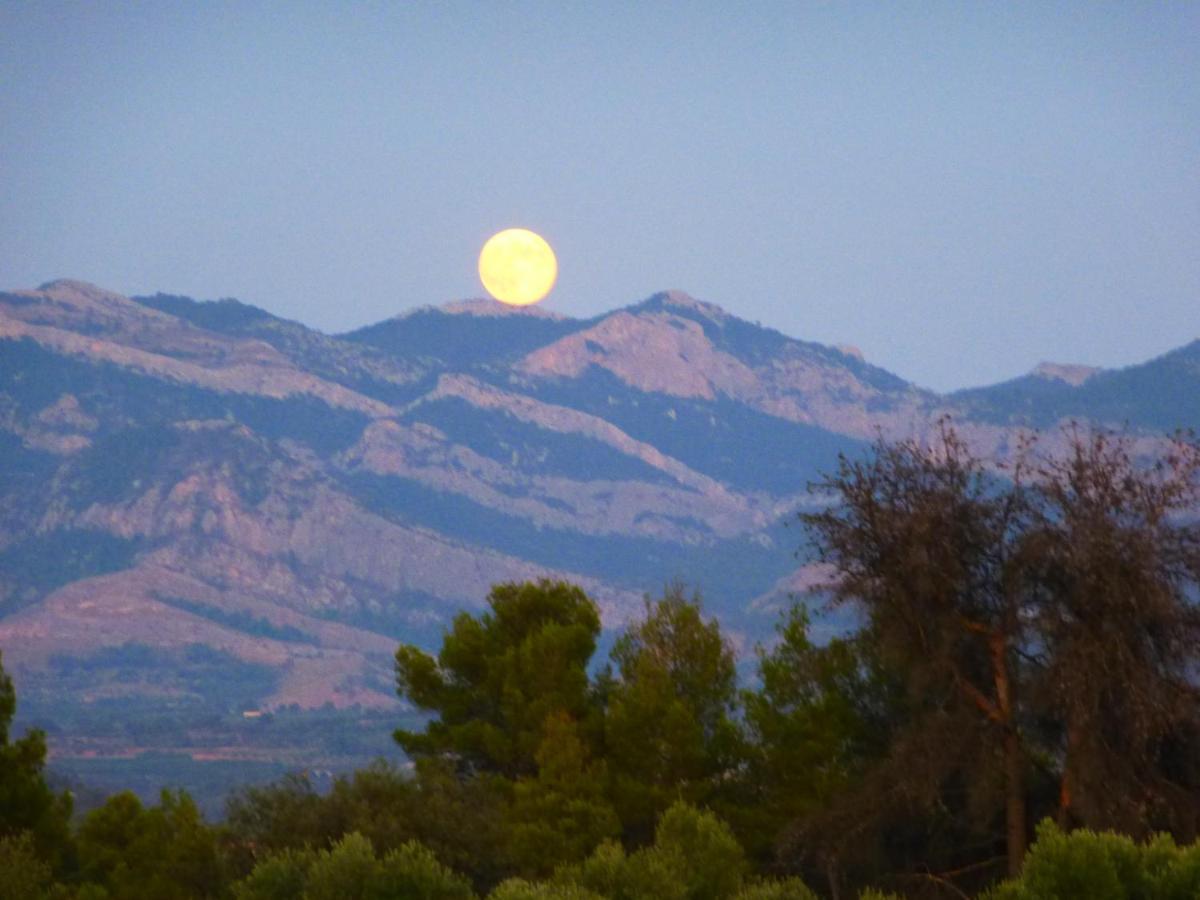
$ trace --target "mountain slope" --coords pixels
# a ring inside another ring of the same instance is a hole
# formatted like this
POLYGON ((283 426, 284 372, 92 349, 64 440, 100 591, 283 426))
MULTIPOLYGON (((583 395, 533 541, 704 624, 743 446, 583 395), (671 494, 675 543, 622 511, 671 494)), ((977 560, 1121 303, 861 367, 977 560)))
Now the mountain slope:
POLYGON ((586 322, 478 301, 415 311, 344 336, 328 336, 236 301, 204 302, 163 294, 131 300, 77 281, 0 294, 0 650, 44 711, 70 703, 81 713, 120 700, 117 717, 151 709, 238 716, 241 709, 336 706, 396 710, 389 655, 400 638, 431 645, 457 610, 479 606, 493 582, 546 576, 577 580, 597 599, 610 629, 638 612, 642 595, 677 577, 697 586, 743 649, 768 634, 786 593, 807 582, 795 555, 803 536, 787 524, 810 503, 809 483, 878 436, 923 435, 950 414, 982 452, 1003 451, 1021 426, 1047 427, 1072 416, 1132 424, 1152 434, 1200 422, 1200 341, 1138 367, 1108 373, 1049 368, 1014 382, 942 397, 922 390, 846 351, 790 338, 673 291, 586 322), (213 689, 216 671, 229 673, 225 689, 213 689))
POLYGON ((1000 385, 959 392, 952 396, 969 417, 1001 424, 1025 424, 1040 429, 1066 418, 1121 424, 1149 430, 1168 431, 1183 427, 1196 428, 1200 423, 1200 339, 1142 364, 1111 371, 1070 369, 1075 377, 1055 377, 1044 370, 1000 385))

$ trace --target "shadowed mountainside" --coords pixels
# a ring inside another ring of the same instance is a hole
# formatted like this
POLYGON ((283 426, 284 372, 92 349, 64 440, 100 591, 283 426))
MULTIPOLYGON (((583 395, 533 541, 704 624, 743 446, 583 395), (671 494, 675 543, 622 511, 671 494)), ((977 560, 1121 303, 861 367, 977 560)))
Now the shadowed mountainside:
POLYGON ((60 281, 0 298, 0 649, 42 710, 68 691, 76 705, 144 699, 225 709, 323 706, 393 709, 390 657, 398 638, 431 644, 457 610, 480 605, 492 582, 547 576, 576 580, 598 600, 609 628, 638 612, 643 594, 676 577, 702 588, 710 608, 745 646, 767 633, 788 593, 809 580, 795 556, 803 535, 785 525, 813 498, 807 483, 873 438, 922 435, 950 414, 982 453, 1004 453, 1020 427, 1048 428, 1073 417, 1158 432, 1200 424, 1200 341, 1129 370, 1105 371, 1049 365, 1004 384, 939 397, 866 362, 857 353, 793 339, 673 291, 587 321, 478 301, 420 309, 346 335, 328 336, 236 301, 200 302, 168 295, 129 299, 80 282, 60 281), (237 682, 213 697, 214 659, 237 682))

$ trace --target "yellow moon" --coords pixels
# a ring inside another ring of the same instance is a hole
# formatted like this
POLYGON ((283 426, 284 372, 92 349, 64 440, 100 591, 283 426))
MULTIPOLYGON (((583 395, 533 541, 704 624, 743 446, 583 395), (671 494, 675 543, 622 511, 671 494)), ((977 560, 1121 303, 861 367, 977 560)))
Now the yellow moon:
POLYGON ((546 241, 534 232, 518 228, 510 228, 493 235, 485 244, 480 254, 478 265, 480 278, 487 291, 496 299, 509 305, 524 306, 533 304, 544 298, 551 291, 557 276, 557 263, 554 253, 546 241))

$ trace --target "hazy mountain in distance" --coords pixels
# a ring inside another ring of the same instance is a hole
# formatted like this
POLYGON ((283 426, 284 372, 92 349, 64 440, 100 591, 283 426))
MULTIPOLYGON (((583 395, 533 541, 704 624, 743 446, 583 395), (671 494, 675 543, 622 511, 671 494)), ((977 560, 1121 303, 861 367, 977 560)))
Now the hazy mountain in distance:
POLYGON ((949 413, 983 452, 1003 452, 1018 427, 1048 428, 1075 417, 1156 433, 1200 424, 1200 341, 1128 370, 1101 371, 1049 365, 1013 382, 942 396, 923 390, 845 350, 797 340, 673 291, 586 321, 477 300, 420 309, 345 335, 329 336, 234 300, 203 302, 165 294, 131 299, 77 281, 0 294, 0 651, 40 711, 71 702, 78 741, 89 708, 239 711, 332 706, 396 710, 390 656, 402 638, 432 646, 457 610, 478 607, 496 581, 548 576, 578 581, 597 599, 609 629, 638 613, 643 595, 676 578, 698 587, 743 650, 768 634, 788 593, 806 584, 796 512, 817 501, 807 487, 843 453, 860 453, 873 438, 924 435, 949 413))
POLYGON ((1133 428, 1167 432, 1200 424, 1200 339, 1147 362, 1117 370, 1106 371, 1077 366, 1053 366, 1045 363, 1026 376, 993 386, 957 392, 951 396, 968 417, 1001 424, 1027 424, 1041 429, 1068 418, 1129 425, 1133 428))

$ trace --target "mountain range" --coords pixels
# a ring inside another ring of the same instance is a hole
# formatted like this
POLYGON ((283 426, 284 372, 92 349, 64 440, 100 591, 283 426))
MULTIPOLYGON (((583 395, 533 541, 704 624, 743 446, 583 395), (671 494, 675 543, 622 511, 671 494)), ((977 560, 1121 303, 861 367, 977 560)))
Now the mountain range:
POLYGON ((457 610, 480 608, 492 583, 545 576, 579 582, 597 601, 609 630, 639 613, 645 595, 676 579, 696 588, 743 651, 770 633, 782 604, 809 579, 796 512, 823 500, 810 486, 845 453, 861 453, 875 438, 920 437, 947 415, 980 453, 1003 456, 1024 428, 1053 433, 1073 418, 1123 427, 1151 439, 1175 428, 1200 426, 1200 340, 1138 366, 1113 371, 1047 363, 1011 382, 948 394, 926 391, 868 362, 854 349, 800 341, 673 290, 589 320, 476 300, 420 309, 335 337, 235 300, 204 302, 168 295, 129 298, 76 281, 57 281, 0 296, 0 651, 43 720, 69 705, 80 740, 89 708, 119 719, 133 709, 203 708, 238 716, 318 707, 396 712, 390 659, 400 639, 432 647, 457 610))

